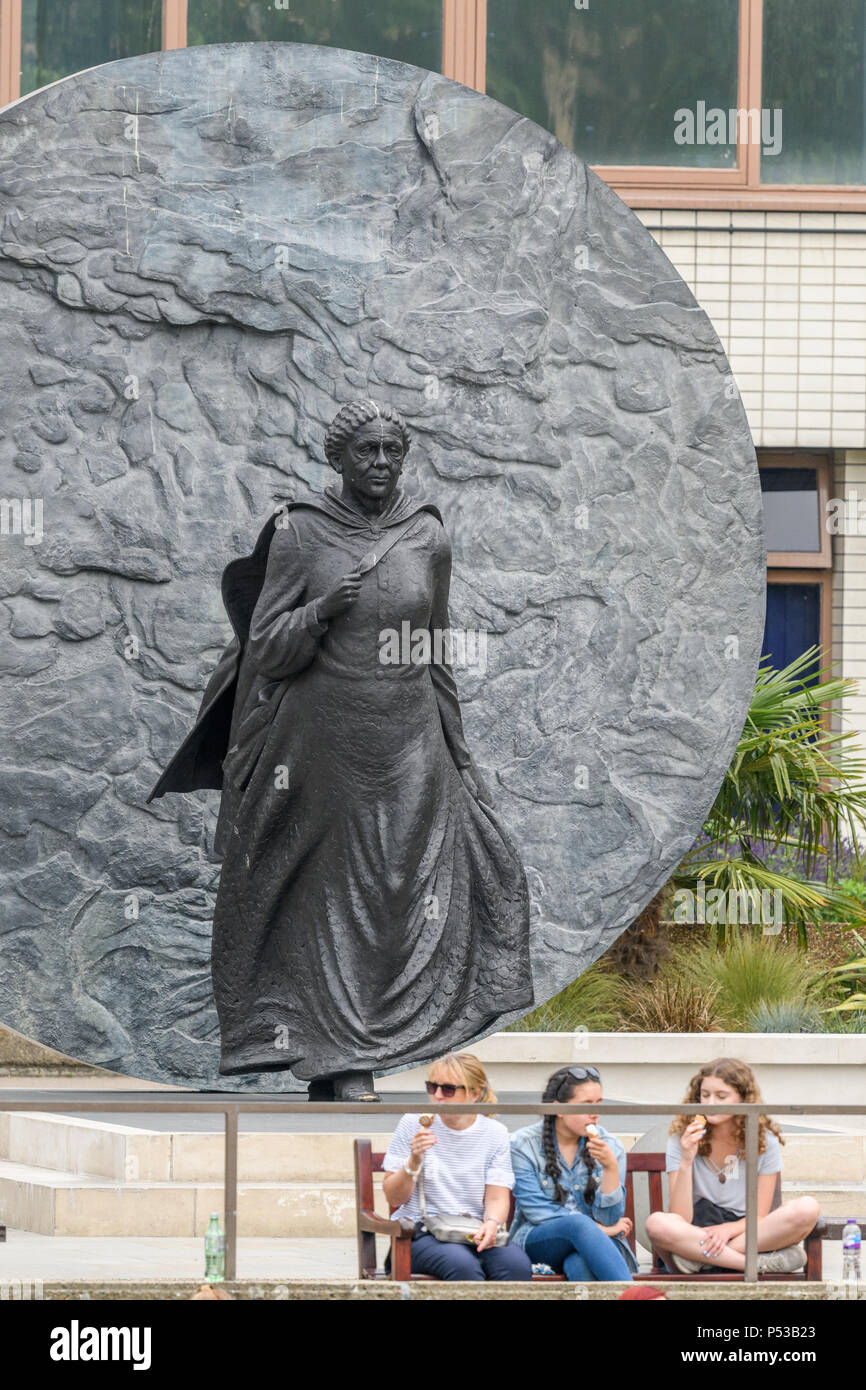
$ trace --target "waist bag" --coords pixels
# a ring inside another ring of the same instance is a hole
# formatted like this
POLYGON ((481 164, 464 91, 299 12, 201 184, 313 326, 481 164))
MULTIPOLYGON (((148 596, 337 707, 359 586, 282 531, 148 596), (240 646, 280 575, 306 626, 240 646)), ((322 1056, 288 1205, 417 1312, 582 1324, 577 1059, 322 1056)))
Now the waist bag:
MULTIPOLYGON (((448 1214, 427 1214, 424 1181, 423 1165, 418 1180, 418 1194, 423 1226, 427 1233, 442 1242, 451 1243, 474 1244, 474 1237, 481 1223, 479 1218, 463 1213, 454 1215, 448 1214)), ((494 1243, 497 1248, 508 1243, 508 1231, 499 1229, 494 1243)))

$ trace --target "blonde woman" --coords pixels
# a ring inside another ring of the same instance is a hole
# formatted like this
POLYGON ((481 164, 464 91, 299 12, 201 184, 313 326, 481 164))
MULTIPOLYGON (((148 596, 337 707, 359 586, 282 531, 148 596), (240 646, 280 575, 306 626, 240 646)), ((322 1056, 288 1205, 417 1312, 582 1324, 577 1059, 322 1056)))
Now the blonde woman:
MULTIPOLYGON (((646 1229, 654 1244, 670 1253, 676 1269, 687 1274, 714 1268, 743 1271, 745 1263, 745 1209, 746 1205, 745 1122, 744 1116, 718 1114, 705 1116, 676 1116, 666 1150, 670 1187, 670 1212, 650 1214, 646 1229)), ((807 1261, 801 1242, 813 1227, 820 1211, 813 1197, 796 1198, 771 1211, 777 1174, 781 1172, 781 1131, 772 1118, 759 1116, 758 1204, 758 1273, 790 1273, 801 1269, 807 1261)), ((762 1099, 752 1068, 738 1059, 720 1058, 705 1065, 691 1080, 684 1102, 694 1104, 760 1103, 762 1099)))
MULTIPOLYGON (((514 1181, 508 1132, 503 1124, 489 1116, 468 1114, 436 1115, 430 1128, 421 1126, 419 1113, 402 1116, 384 1158, 384 1194, 396 1217, 405 1217, 417 1223, 412 1245, 412 1270, 446 1280, 530 1280, 531 1262, 523 1250, 511 1244, 495 1246, 498 1231, 506 1226, 514 1181), (438 1241, 423 1228, 417 1186, 423 1164, 425 1204, 428 1215, 468 1214, 479 1221, 470 1245, 438 1241)), ((455 1053, 439 1058, 429 1069, 426 1090, 436 1104, 496 1101, 479 1058, 469 1053, 455 1053)))

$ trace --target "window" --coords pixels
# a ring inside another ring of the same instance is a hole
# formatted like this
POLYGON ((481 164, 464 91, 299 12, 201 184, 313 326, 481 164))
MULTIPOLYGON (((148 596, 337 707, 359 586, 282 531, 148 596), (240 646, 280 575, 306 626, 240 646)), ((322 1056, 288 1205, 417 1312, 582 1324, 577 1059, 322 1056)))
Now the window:
POLYGON ((275 4, 273 0, 188 0, 188 45, 230 42, 274 41, 325 45, 371 53, 439 71, 442 58, 442 0, 365 0, 290 0, 275 4))
POLYGON ((20 94, 24 95, 75 72, 124 57, 160 50, 162 43, 162 0, 21 0, 21 57, 20 94))
POLYGON ((813 553, 820 549, 820 527, 818 511, 817 482, 816 470, 809 468, 776 468, 764 467, 760 475, 763 499, 766 544, 768 551, 805 551, 813 553))
POLYGON ((769 566, 829 568, 832 564, 831 537, 826 523, 830 481, 830 461, 825 454, 791 453, 762 450, 760 456, 760 475, 764 509, 765 535, 769 566))
POLYGON ((487 0, 487 93, 544 126, 592 165, 660 165, 735 168, 738 142, 706 141, 706 111, 737 108, 738 62, 738 0, 608 0, 577 9, 572 0, 518 0, 487 0), (691 133, 683 116, 676 118, 677 111, 693 114, 691 133))
POLYGON ((485 18, 476 85, 482 88, 485 56, 488 92, 551 130, 582 157, 632 206, 737 209, 758 208, 861 211, 866 183, 866 0, 664 0, 522 0, 461 0, 467 9, 485 18))
POLYGON ((774 667, 781 668, 812 646, 820 646, 829 660, 832 618, 832 542, 827 521, 832 462, 827 454, 762 450, 759 455, 768 563, 766 619, 762 653, 771 657, 774 667))
POLYGON ((866 41, 866 17, 863 0, 825 0, 792 8, 790 0, 763 0, 763 105, 782 108, 785 130, 779 155, 762 161, 762 178, 764 182, 866 184, 866 105, 864 101, 864 45, 866 41))

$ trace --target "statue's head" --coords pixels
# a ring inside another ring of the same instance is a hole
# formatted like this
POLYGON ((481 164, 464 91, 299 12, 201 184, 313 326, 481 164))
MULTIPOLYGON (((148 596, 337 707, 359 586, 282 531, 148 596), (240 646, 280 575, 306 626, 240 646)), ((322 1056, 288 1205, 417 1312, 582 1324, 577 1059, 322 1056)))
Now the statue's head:
POLYGON ((382 501, 395 491, 410 444, 409 433, 404 420, 393 407, 366 398, 344 405, 333 421, 325 438, 325 454, 330 465, 341 474, 349 488, 373 500, 382 501))

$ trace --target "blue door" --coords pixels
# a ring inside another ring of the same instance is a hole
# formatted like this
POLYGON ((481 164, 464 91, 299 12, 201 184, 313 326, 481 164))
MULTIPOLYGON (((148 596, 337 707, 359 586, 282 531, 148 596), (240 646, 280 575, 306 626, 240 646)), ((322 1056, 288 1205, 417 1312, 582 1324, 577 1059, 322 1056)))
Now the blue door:
POLYGON ((780 670, 810 647, 820 643, 820 584, 804 583, 768 583, 766 619, 762 655, 771 657, 773 667, 780 670))

